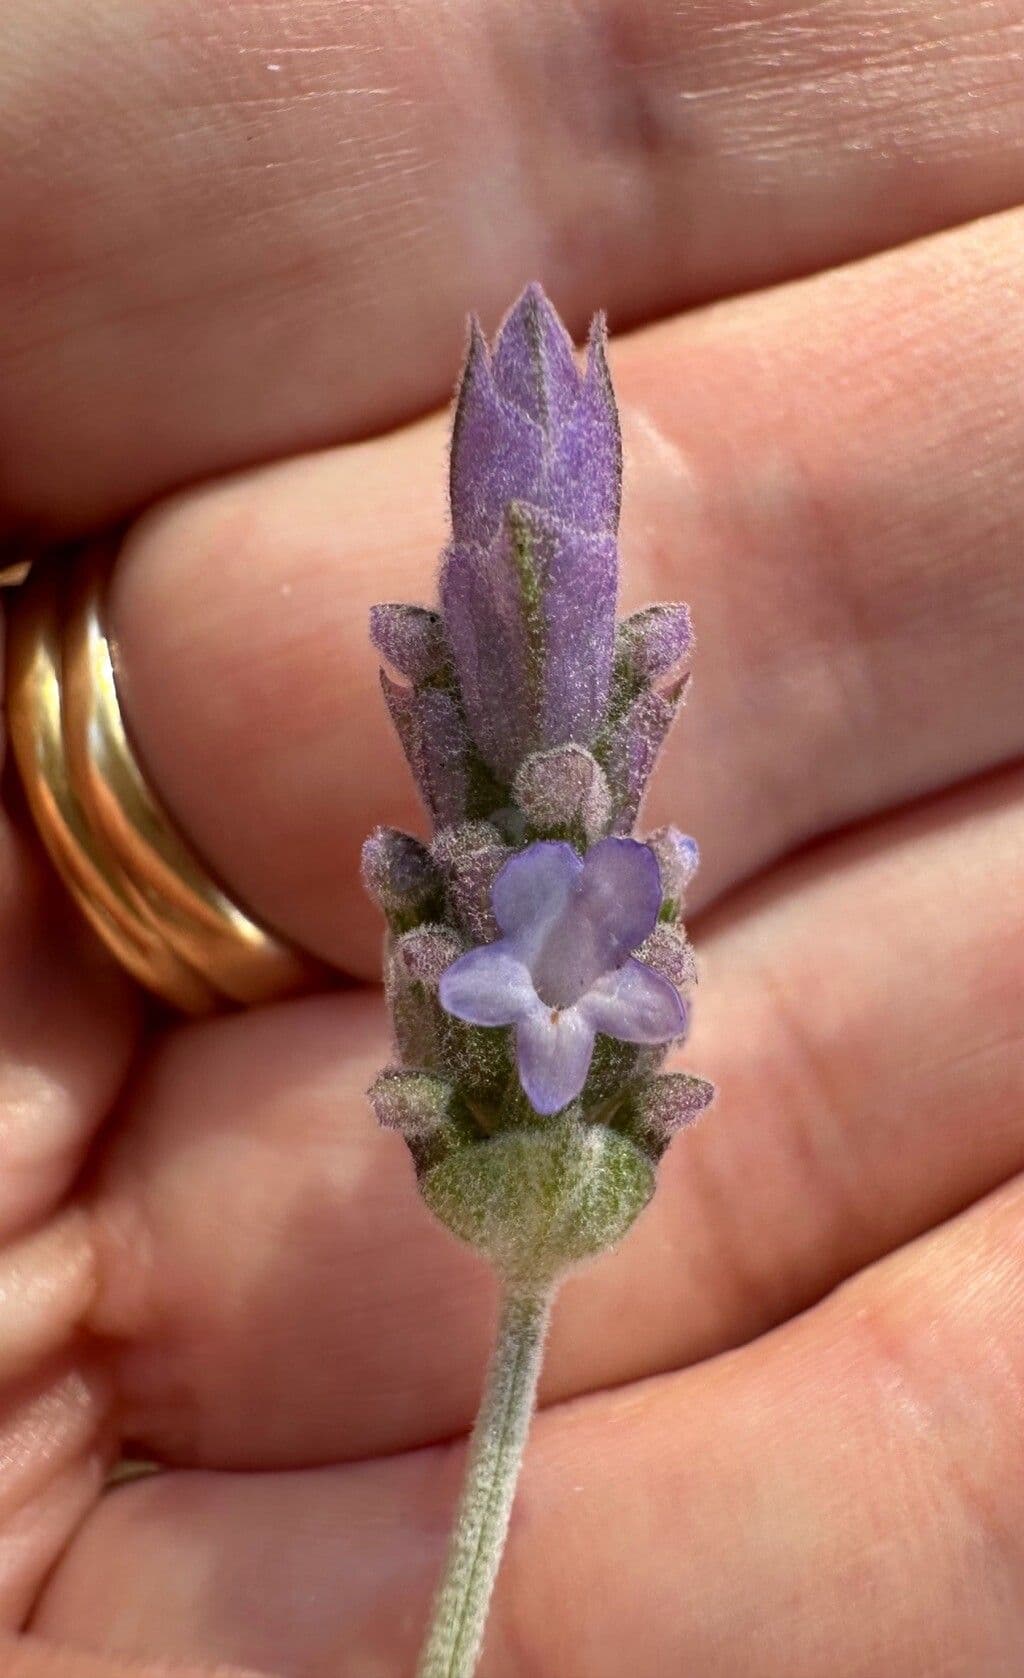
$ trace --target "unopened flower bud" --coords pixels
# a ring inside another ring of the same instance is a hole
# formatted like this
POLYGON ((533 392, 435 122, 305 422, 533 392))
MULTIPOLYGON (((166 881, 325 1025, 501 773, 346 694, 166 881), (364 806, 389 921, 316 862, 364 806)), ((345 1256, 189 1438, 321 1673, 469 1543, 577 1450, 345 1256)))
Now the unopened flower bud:
POLYGON ((487 943, 497 937, 499 932, 491 904, 494 883, 512 853, 507 847, 499 846, 475 852, 452 863, 449 880, 449 892, 453 907, 460 924, 475 941, 487 943))
POLYGON ((662 1154, 674 1135, 694 1122, 710 1104, 715 1094, 714 1085, 702 1078, 685 1073, 666 1073, 643 1083, 630 1097, 619 1123, 656 1161, 662 1154))
POLYGON ((658 860, 664 898, 662 913, 663 919, 676 919, 685 905, 686 889, 699 868, 700 853, 696 840, 670 825, 656 830, 645 839, 658 860))
POLYGON ((364 843, 362 851, 362 875, 366 887, 382 906, 394 931, 402 932, 436 916, 442 905, 442 880, 426 847, 412 836, 391 828, 378 827, 364 843))
POLYGON ((435 835, 430 848, 432 857, 439 868, 445 872, 453 862, 473 853, 500 845, 503 841, 499 830, 489 821, 479 820, 455 824, 443 828, 435 835))
POLYGON ((459 821, 465 814, 468 790, 468 768, 469 740, 458 704, 449 693, 434 687, 417 689, 403 687, 381 672, 382 687, 395 728, 423 799, 434 820, 441 825, 459 821))
POLYGON ((370 638, 375 648, 392 668, 415 685, 426 683, 445 669, 448 657, 440 614, 418 606, 403 604, 385 604, 372 607, 370 615, 370 638))
POLYGON ((611 813, 611 799, 604 772, 590 752, 576 744, 567 744, 544 752, 531 754, 521 765, 513 787, 514 800, 540 837, 578 836, 587 846, 606 834, 611 813))
POLYGON ((495 826, 486 822, 473 822, 445 829, 435 839, 432 852, 444 878, 450 905, 457 922, 474 943, 486 943, 499 935, 491 905, 491 891, 495 878, 512 853, 495 826))
POLYGON ((370 1087, 368 1095, 378 1121, 383 1127, 398 1130, 409 1140, 423 1141, 437 1132, 447 1118, 452 1104, 454 1092, 451 1083, 424 1071, 389 1068, 382 1072, 370 1087))
POLYGON ((619 623, 616 638, 616 664, 624 669, 637 686, 650 686, 674 670, 692 651, 693 633, 689 610, 683 603, 647 606, 619 623))
POLYGON ((635 822, 662 744, 687 690, 688 678, 684 677, 661 694, 650 688, 640 693, 616 725, 607 752, 606 768, 615 808, 613 831, 620 834, 630 831, 635 822))
POLYGON ((463 947, 455 933, 447 929, 426 924, 395 940, 389 947, 385 963, 385 991, 394 1024, 397 1044, 403 1064, 410 1067, 437 1069, 443 1065, 444 1046, 448 1032, 448 1020, 438 1001, 437 990, 440 975, 463 947))
POLYGON ((686 990, 698 981, 694 949, 685 936, 669 924, 660 922, 637 949, 637 958, 669 980, 678 990, 686 990))
POLYGON ((462 951, 463 946, 455 933, 449 927, 428 925, 413 930, 397 941, 392 952, 394 961, 412 981, 436 991, 442 975, 462 951))

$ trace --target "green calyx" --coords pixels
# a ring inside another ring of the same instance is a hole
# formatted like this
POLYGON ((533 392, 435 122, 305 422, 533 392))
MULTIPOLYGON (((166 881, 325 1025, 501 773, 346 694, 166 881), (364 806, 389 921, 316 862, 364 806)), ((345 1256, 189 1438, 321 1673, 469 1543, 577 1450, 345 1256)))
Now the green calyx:
POLYGON ((518 1283, 543 1283, 556 1277, 568 1267, 618 1244, 655 1191, 655 1171, 652 1163, 630 1139, 606 1127, 567 1119, 534 1128, 507 1130, 457 1150, 423 1172, 419 1188, 434 1214, 457 1236, 486 1254, 506 1280, 518 1283))

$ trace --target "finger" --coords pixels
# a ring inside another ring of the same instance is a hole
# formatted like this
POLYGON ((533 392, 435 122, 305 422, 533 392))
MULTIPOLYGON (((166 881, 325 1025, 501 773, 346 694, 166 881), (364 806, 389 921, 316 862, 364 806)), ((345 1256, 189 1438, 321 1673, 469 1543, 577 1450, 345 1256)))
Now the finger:
POLYGON ((115 1443, 110 1420, 110 1391, 102 1375, 71 1346, 23 1378, 0 1385, 0 1634, 21 1626, 54 1562, 100 1493, 115 1443))
POLYGON ((0 1389, 26 1377, 73 1338, 92 1301, 95 1283, 88 1219, 80 1209, 59 1213, 31 1234, 0 1249, 0 1389))
MULTIPOLYGON (((247 1678, 237 1667, 228 1668, 219 1663, 215 1667, 204 1664, 201 1670, 193 1666, 168 1668, 162 1660, 159 1665, 128 1663, 102 1656, 98 1657, 33 1638, 20 1638, 0 1644, 5 1678, 247 1678)), ((248 1678, 259 1678, 251 1672, 248 1678)))
POLYGON ((36 870, 0 814, 0 946, 6 976, 0 994, 0 1533, 0 1628, 19 1626, 52 1564, 98 1494, 114 1442, 109 1420, 110 1393, 81 1355, 80 1330, 97 1285, 91 1231, 83 1213, 53 1211, 81 1166, 90 1142, 124 1076, 132 1048, 135 1002, 41 885, 36 870))
MULTIPOLYGON (((135 1044, 139 1010, 130 986, 101 952, 34 845, 26 837, 4 800, 0 805, 0 1025, 0 1243, 18 1234, 55 1207, 81 1165, 87 1148, 124 1079, 135 1044)), ((5 725, 0 714, 0 771, 13 775, 13 765, 5 765, 5 725)), ((0 693, 3 687, 4 627, 0 596, 0 693)))
POLYGON ((81 1354, 80 1329, 95 1289, 94 1246, 84 1213, 56 1211, 124 1081, 136 1042, 139 1009, 132 990, 99 950, 5 807, 0 807, 0 1220, 0 1628, 19 1625, 48 1570, 98 1492, 111 1446, 108 1392, 81 1354))
POLYGON ((892 7, 875 0, 833 0, 812 10, 667 4, 532 5, 512 16, 495 0, 453 9, 406 3, 334 9, 278 0, 259 14, 202 0, 171 16, 162 7, 17 3, 6 7, 8 49, 0 82, 7 168, 0 207, 0 443, 5 523, 76 526, 116 517, 168 486, 232 466, 382 427, 445 396, 470 305, 492 318, 523 279, 541 276, 577 325, 599 303, 623 323, 811 270, 1019 202, 1024 175, 1019 3, 892 7))
POLYGON ((54 1210, 80 1168, 89 1146, 124 1081, 134 1051, 138 1027, 138 1003, 131 987, 99 950, 57 882, 0 809, 0 957, 4 976, 0 988, 0 1242, 9 1239, 54 1210))
MULTIPOLYGON (((993 220, 763 298, 747 299, 639 336, 617 350, 614 368, 625 407, 627 451, 623 562, 627 606, 647 598, 690 598, 698 627, 697 696, 672 738, 649 817, 688 824, 703 844, 705 899, 813 835, 1004 760, 1024 750, 1024 597, 1018 585, 1024 489, 1021 409, 1014 394, 1024 366, 1024 213, 993 220)), ((300 461, 182 498, 137 526, 115 580, 112 607, 129 721, 152 777, 216 871, 269 923, 362 976, 377 970, 380 920, 358 886, 357 847, 375 822, 417 823, 410 783, 381 702, 365 618, 376 598, 431 598, 436 557, 444 538, 442 421, 385 440, 300 461)))
MULTIPOLYGON (((1024 1188, 1019 1182, 859 1278, 810 1313, 746 1350, 692 1370, 546 1412, 535 1425, 481 1667, 481 1678, 557 1671, 561 1678, 661 1678, 665 1672, 786 1678, 921 1678, 1013 1678, 1023 1637, 1019 1432, 1024 1378, 1024 1188)), ((75 1543, 44 1596, 36 1626, 94 1648, 196 1659, 208 1654, 296 1671, 397 1672, 411 1668, 455 1495, 461 1449, 444 1447, 353 1468, 273 1476, 170 1474, 109 1498, 75 1543)))
POLYGON ((83 1212, 60 1214, 31 1235, 0 1250, 0 1671, 9 1671, 3 1663, 3 1628, 19 1627, 48 1571, 100 1491, 115 1442, 110 1419, 110 1389, 81 1356, 80 1326, 90 1304, 95 1283, 93 1248, 83 1212))
MULTIPOLYGON (((835 844, 751 896, 701 948, 706 973, 687 1063, 717 1080, 720 1100, 704 1124, 669 1150, 654 1201, 619 1251, 568 1282, 556 1315, 544 1386, 546 1401, 682 1365, 747 1340, 822 1296, 842 1278, 1024 1168, 1024 1061, 1020 1015, 1024 910, 1019 888, 1024 832, 1021 774, 835 844)), ((107 1340, 126 1433, 168 1460, 222 1466, 300 1465, 399 1449, 456 1433, 471 1418, 492 1326, 493 1285, 483 1264, 434 1223, 418 1199, 403 1144, 375 1127, 362 1093, 390 1052, 378 999, 352 993, 187 1030, 168 1043, 139 1085, 92 1205, 100 1283, 90 1325, 107 1340)))

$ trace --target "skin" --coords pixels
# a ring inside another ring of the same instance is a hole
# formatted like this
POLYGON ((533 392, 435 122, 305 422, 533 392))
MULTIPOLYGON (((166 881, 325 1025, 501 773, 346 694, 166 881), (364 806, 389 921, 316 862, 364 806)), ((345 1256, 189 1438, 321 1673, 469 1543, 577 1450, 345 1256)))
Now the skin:
POLYGON ((695 694, 666 754, 647 815, 695 831, 705 856, 693 925, 704 973, 687 1064, 720 1084, 717 1107, 666 1156, 658 1197, 620 1250, 569 1280, 558 1305, 538 1417, 481 1670, 483 1678, 822 1678, 1018 1678, 1024 1637, 1024 890, 1024 417, 1024 4, 708 3, 445 3, 7 1, 0 78, 0 530, 15 544, 124 525, 111 605, 129 722, 151 775, 184 827, 237 895, 346 976, 324 996, 192 1026, 158 1020, 83 930, 39 856, 8 774, 0 855, 0 1667, 18 1678, 198 1678, 241 1669, 293 1678, 395 1678, 411 1670, 438 1568, 494 1317, 488 1273, 429 1219, 399 1140, 376 1130, 361 1093, 389 1050, 376 979, 379 926, 354 873, 359 841, 374 822, 420 823, 378 693, 364 615, 373 599, 429 598, 443 531, 444 414, 469 305, 491 325, 523 280, 536 274, 576 328, 606 305, 625 430, 624 602, 686 597, 700 634, 695 694), (168 1465, 160 1476, 103 1493, 104 1473, 123 1443, 168 1465))

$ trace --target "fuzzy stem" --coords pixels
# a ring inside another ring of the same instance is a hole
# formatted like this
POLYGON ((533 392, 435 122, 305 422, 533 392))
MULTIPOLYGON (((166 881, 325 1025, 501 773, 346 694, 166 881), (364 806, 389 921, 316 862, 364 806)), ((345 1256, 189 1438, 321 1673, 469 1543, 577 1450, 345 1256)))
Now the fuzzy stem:
POLYGON ((466 1476, 430 1630, 421 1657, 416 1678, 472 1678, 482 1644, 488 1609, 504 1546, 535 1397, 553 1294, 552 1287, 525 1289, 510 1287, 505 1297, 483 1397, 471 1439, 466 1476))

